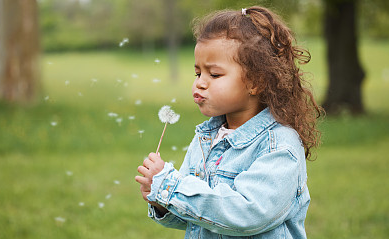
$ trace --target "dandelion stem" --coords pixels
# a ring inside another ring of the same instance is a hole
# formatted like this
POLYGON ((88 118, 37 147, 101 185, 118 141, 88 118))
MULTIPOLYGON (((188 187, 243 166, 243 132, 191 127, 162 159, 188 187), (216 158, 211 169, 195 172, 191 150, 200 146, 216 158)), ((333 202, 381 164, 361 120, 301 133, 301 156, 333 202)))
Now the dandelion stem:
POLYGON ((164 134, 167 126, 168 122, 166 122, 161 136, 158 146, 156 152, 157 155, 159 150, 160 149, 160 145, 161 145, 164 134))

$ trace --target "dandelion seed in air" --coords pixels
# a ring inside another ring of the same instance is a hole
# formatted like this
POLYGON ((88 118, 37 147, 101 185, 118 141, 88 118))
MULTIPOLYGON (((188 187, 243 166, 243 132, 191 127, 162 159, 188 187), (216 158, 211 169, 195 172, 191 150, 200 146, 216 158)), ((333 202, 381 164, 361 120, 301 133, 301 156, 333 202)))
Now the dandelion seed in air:
POLYGON ((174 124, 175 123, 179 120, 180 116, 180 115, 175 113, 171 108, 170 106, 165 105, 159 110, 158 114, 159 118, 162 123, 165 123, 165 125, 157 148, 156 153, 158 153, 160 146, 162 142, 163 137, 168 123, 170 124, 174 124))
POLYGON ((65 81, 65 86, 68 86, 70 83, 70 81, 68 80, 65 81))
POLYGON ((48 65, 52 65, 53 63, 54 62, 49 62, 51 61, 47 62, 48 65))
POLYGON ((159 62, 161 61, 157 58, 153 61, 157 64, 161 63, 159 62))
POLYGON ((119 43, 119 47, 123 47, 125 44, 129 42, 129 39, 127 38, 125 38, 119 43))
POLYGON ((138 99, 138 100, 135 101, 135 105, 141 105, 142 103, 142 101, 138 99))
POLYGON ((114 180, 114 184, 119 185, 120 183, 120 181, 118 180, 114 180))
POLYGON ((45 96, 44 99, 46 101, 47 101, 51 98, 49 96, 45 96))
POLYGON ((128 82, 126 82, 122 85, 125 87, 128 87, 128 82))
POLYGON ((151 81, 154 83, 158 83, 162 81, 161 80, 157 78, 155 78, 151 81))
POLYGON ((171 103, 176 103, 176 98, 173 98, 171 101, 171 103))
POLYGON ((130 120, 134 120, 135 118, 135 116, 129 116, 128 119, 130 120))
POLYGON ((98 204, 99 208, 102 208, 106 205, 102 202, 99 202, 98 204))
POLYGON ((177 147, 176 146, 172 146, 172 148, 171 148, 173 151, 177 151, 177 147))
POLYGON ((110 199, 112 196, 111 194, 107 194, 105 197, 106 200, 110 199))
POLYGON ((52 124, 50 125, 54 127, 57 126, 58 123, 55 121, 53 121, 49 124, 52 124))
POLYGON ((98 80, 94 78, 92 78, 91 81, 92 82, 91 85, 92 86, 97 83, 98 80))
POLYGON ((78 96, 82 97, 84 95, 80 92, 78 92, 78 96))
POLYGON ((73 174, 73 172, 71 171, 66 171, 67 176, 72 176, 73 174))
POLYGON ((138 75, 136 74, 132 74, 132 78, 138 78, 138 75))
POLYGON ((81 207, 85 206, 85 203, 83 202, 79 202, 78 206, 79 205, 81 207))
POLYGON ((186 146, 182 148, 182 151, 187 151, 189 147, 190 146, 186 146))
POLYGON ((123 97, 118 97, 118 101, 122 101, 123 99, 123 97))

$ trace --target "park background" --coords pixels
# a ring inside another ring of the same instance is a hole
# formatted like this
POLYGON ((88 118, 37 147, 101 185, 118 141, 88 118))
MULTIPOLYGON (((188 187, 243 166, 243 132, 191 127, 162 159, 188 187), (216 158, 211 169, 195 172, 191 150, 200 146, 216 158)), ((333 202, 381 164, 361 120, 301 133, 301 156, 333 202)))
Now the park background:
MULTIPOLYGON (((308 163, 308 183, 312 199, 306 222, 306 230, 309 238, 389 238, 389 183, 387 174, 389 156, 389 6, 386 0, 336 1, 315 0, 233 1, 211 0, 142 0, 39 0, 0 0, 0 30, 25 19, 16 13, 31 3, 36 4, 37 33, 32 38, 10 39, 11 35, 0 32, 0 63, 5 63, 3 56, 11 48, 3 46, 6 41, 32 45, 35 59, 29 79, 35 79, 27 96, 8 93, 26 83, 7 84, 4 75, 0 75, 0 238, 183 238, 183 232, 164 228, 147 218, 147 206, 139 194, 139 186, 134 180, 137 167, 150 152, 156 149, 163 126, 156 115, 161 106, 169 105, 182 116, 178 123, 168 126, 160 151, 163 158, 179 167, 194 133, 194 126, 205 120, 193 102, 190 88, 194 79, 193 58, 194 41, 191 32, 191 20, 215 10, 227 8, 238 9, 253 5, 261 5, 269 7, 282 16, 296 33, 299 44, 307 48, 312 56, 311 62, 303 66, 319 103, 325 102, 329 81, 326 40, 323 21, 327 4, 347 3, 355 5, 358 57, 365 74, 361 87, 363 109, 356 112, 345 104, 320 119, 319 127, 322 131, 322 145, 315 153, 316 160, 308 163), (14 3, 14 9, 4 9, 14 3)), ((33 23, 34 16, 26 22, 33 23)))

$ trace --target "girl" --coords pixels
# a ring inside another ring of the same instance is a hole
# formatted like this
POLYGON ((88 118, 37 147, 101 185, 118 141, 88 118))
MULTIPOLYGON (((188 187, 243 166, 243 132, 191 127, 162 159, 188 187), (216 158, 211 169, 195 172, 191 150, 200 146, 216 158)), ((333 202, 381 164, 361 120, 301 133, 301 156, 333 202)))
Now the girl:
POLYGON ((194 32, 197 42, 194 53, 196 78, 192 88, 194 100, 203 114, 212 118, 196 127, 196 134, 188 150, 179 172, 169 163, 165 163, 158 154, 152 153, 137 170, 144 176, 136 176, 136 180, 141 186, 141 192, 145 200, 149 202, 149 217, 166 227, 186 229, 185 238, 229 238, 234 235, 243 238, 306 238, 304 223, 310 198, 307 186, 306 160, 310 157, 311 149, 319 144, 319 133, 316 127, 316 120, 320 115, 320 111, 310 91, 303 87, 302 74, 295 62, 306 63, 310 58, 309 53, 292 45, 294 39, 292 33, 278 17, 266 8, 253 7, 239 11, 224 11, 213 14, 195 25, 194 32))

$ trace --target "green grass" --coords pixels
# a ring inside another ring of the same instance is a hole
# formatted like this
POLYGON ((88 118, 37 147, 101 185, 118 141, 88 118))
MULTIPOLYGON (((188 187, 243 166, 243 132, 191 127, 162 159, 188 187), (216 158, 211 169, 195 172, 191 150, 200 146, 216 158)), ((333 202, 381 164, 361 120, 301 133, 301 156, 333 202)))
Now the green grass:
MULTIPOLYGON (((168 126, 166 135, 160 151, 165 160, 174 162, 179 166, 185 153, 182 149, 191 141, 195 125, 207 119, 199 113, 191 98, 190 87, 194 77, 192 48, 185 48, 180 52, 179 82, 169 80, 167 56, 163 50, 147 55, 132 51, 47 54, 42 59, 43 82, 42 94, 34 106, 22 107, 0 103, 0 238, 183 238, 183 232, 164 228, 147 219, 147 207, 139 193, 139 186, 134 180, 137 167, 150 151, 155 151, 163 126, 156 115, 161 105, 170 104, 182 117, 177 124, 168 126), (120 124, 107 115, 111 112, 117 113, 123 120, 120 124), (55 221, 56 217, 65 218, 65 222, 55 221), (154 63, 155 58, 162 60, 159 64, 154 63), (143 104, 135 105, 136 100, 141 100, 143 104), (128 116, 135 116, 135 120, 129 120, 128 116), (99 207, 100 202, 104 202, 104 208, 99 207), (152 80, 156 78, 161 79, 156 83, 152 80), (50 122, 57 122, 55 127, 50 122)), ((354 117, 346 113, 340 117, 326 117, 320 124, 323 134, 323 146, 316 152, 317 160, 308 164, 309 184, 312 200, 306 223, 306 228, 309 238, 387 238, 389 234, 389 190, 388 171, 389 147, 389 80, 387 75, 389 48, 389 42, 374 42, 365 40, 361 44, 361 53, 364 65, 368 73, 363 92, 368 114, 360 117, 354 117)), ((317 97, 322 100, 325 92, 326 78, 323 43, 316 39, 310 39, 304 43, 311 51, 314 60, 304 68, 312 73, 314 79, 312 83, 317 97)))

